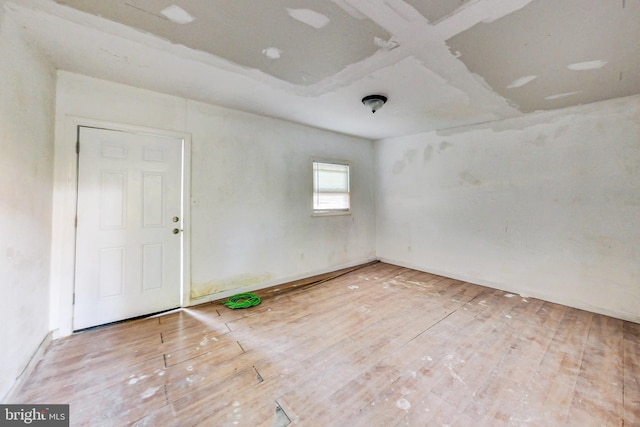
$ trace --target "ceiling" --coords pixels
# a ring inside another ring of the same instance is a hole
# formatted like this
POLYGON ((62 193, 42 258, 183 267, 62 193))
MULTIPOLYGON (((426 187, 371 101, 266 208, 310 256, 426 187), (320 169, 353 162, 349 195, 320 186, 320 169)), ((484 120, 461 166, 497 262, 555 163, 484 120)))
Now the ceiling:
POLYGON ((57 68, 267 116, 372 139, 384 138, 469 125, 640 93, 640 0, 158 0, 2 0, 7 15, 19 23, 57 68), (388 104, 374 114, 363 107, 360 98, 374 93, 388 96, 388 104))

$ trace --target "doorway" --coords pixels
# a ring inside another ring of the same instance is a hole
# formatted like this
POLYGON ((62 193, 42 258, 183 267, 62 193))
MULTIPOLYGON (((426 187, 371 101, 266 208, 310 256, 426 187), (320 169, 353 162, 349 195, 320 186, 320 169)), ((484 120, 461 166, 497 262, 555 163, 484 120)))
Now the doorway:
POLYGON ((175 308, 181 306, 183 251, 183 202, 185 141, 181 138, 83 126, 78 126, 78 180, 73 330, 77 330, 175 308))

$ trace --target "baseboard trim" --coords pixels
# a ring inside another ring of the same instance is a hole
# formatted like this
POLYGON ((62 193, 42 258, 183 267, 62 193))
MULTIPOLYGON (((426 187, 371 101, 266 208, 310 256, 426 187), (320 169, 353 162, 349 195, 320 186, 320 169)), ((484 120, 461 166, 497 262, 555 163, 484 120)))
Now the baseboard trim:
POLYGON ((43 357, 52 340, 53 335, 53 331, 49 331, 36 349, 25 367, 15 380, 14 383, 2 401, 3 404, 17 404, 30 403, 28 402, 17 402, 15 399, 24 384, 25 379, 31 375, 40 361, 43 357))
POLYGON ((453 272, 434 269, 383 257, 381 257, 379 262, 395 265, 433 274, 499 290, 537 299, 544 301, 603 315, 626 321, 640 324, 640 315, 610 309, 596 306, 583 302, 574 300, 570 301, 564 298, 559 298, 555 296, 529 289, 522 289, 517 287, 495 282, 484 280, 479 280, 475 278, 453 272))
POLYGON ((312 272, 310 276, 304 275, 287 278, 274 282, 269 282, 258 285, 254 285, 230 290, 208 295, 192 300, 189 306, 193 306, 221 300, 240 293, 260 291, 260 295, 266 296, 275 292, 282 292, 294 289, 302 289, 339 276, 363 267, 380 262, 375 258, 339 266, 329 269, 320 271, 312 272))

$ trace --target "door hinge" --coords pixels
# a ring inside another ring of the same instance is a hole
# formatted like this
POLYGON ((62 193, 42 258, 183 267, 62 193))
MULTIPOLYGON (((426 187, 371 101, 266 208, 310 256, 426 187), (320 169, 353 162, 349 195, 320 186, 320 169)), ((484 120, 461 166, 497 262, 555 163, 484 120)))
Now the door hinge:
POLYGON ((76 143, 76 153, 79 154, 80 150, 80 146, 79 139, 76 143))
POLYGON ((73 293, 72 301, 72 305, 75 305, 75 293, 73 293))

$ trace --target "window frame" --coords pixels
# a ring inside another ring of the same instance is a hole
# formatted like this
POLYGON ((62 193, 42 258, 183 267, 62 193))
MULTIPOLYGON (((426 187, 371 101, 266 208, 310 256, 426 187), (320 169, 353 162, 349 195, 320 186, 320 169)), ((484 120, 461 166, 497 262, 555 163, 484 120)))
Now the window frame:
POLYGON ((352 215, 352 202, 351 198, 352 190, 352 163, 346 160, 332 159, 317 157, 312 157, 310 162, 311 170, 311 208, 312 216, 319 217, 328 216, 352 215), (315 207, 315 196, 316 192, 315 189, 316 185, 314 167, 315 163, 330 164, 348 167, 347 184, 348 185, 347 192, 349 205, 348 209, 317 210, 315 207))

